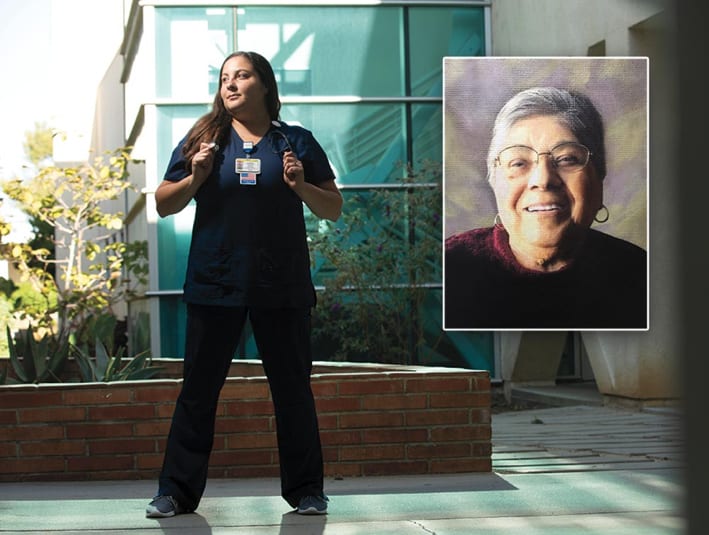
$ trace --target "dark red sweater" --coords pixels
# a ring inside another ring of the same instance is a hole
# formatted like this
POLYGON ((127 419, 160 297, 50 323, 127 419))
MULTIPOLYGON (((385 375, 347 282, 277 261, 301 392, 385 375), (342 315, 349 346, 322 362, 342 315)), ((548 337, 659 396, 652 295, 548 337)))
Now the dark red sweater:
POLYGON ((444 329, 500 329, 563 329, 578 330, 589 329, 606 330, 647 328, 647 251, 631 243, 590 229, 581 251, 571 264, 558 271, 547 273, 526 269, 517 262, 510 249, 506 232, 501 226, 467 231, 450 237, 445 242, 444 287, 444 329))

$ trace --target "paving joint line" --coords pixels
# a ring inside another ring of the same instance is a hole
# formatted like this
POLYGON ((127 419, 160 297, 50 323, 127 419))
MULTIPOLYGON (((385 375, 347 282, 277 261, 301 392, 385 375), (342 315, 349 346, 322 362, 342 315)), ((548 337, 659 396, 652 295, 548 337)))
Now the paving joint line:
POLYGON ((410 522, 416 526, 420 528, 426 533, 432 535, 436 535, 436 532, 430 530, 424 526, 424 525, 417 521, 411 520, 410 522))

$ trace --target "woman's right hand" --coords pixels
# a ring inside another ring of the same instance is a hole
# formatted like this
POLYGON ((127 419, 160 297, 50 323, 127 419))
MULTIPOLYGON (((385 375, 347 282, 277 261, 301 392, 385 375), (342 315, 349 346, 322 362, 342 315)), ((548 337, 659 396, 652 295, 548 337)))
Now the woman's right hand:
POLYGON ((215 152, 213 143, 200 143, 200 150, 193 156, 191 164, 192 168, 192 177, 194 182, 201 185, 207 178, 212 170, 215 152))
POLYGON ((212 143, 200 143, 200 149, 193 157, 191 163, 192 174, 179 181, 162 180, 155 192, 156 209, 161 218, 179 212, 190 202, 212 171, 216 149, 216 145, 212 143))

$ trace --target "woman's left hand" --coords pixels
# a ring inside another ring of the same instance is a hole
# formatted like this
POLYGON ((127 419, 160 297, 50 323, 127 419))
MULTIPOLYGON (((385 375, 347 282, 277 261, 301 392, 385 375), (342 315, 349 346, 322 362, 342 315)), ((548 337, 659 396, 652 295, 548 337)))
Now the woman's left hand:
POLYGON ((296 189, 304 183, 304 169, 301 161, 297 159, 296 155, 290 151, 285 151, 283 158, 283 167, 284 171, 283 178, 284 182, 292 189, 296 189))

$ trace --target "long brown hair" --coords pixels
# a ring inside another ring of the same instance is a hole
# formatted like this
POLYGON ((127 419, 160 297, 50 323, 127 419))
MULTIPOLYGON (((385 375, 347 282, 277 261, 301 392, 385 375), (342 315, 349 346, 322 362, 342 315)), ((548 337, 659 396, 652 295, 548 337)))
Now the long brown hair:
POLYGON ((272 67, 266 58, 255 52, 238 51, 227 56, 220 67, 219 76, 220 81, 213 101, 212 110, 198 119, 188 133, 182 151, 185 157, 187 168, 191 169, 191 160, 198 151, 202 142, 208 143, 214 141, 222 147, 227 143, 232 121, 232 117, 225 108, 220 92, 222 71, 227 61, 234 57, 243 56, 249 60, 267 90, 266 95, 266 104, 268 113, 271 120, 278 120, 281 106, 276 79, 272 67))

